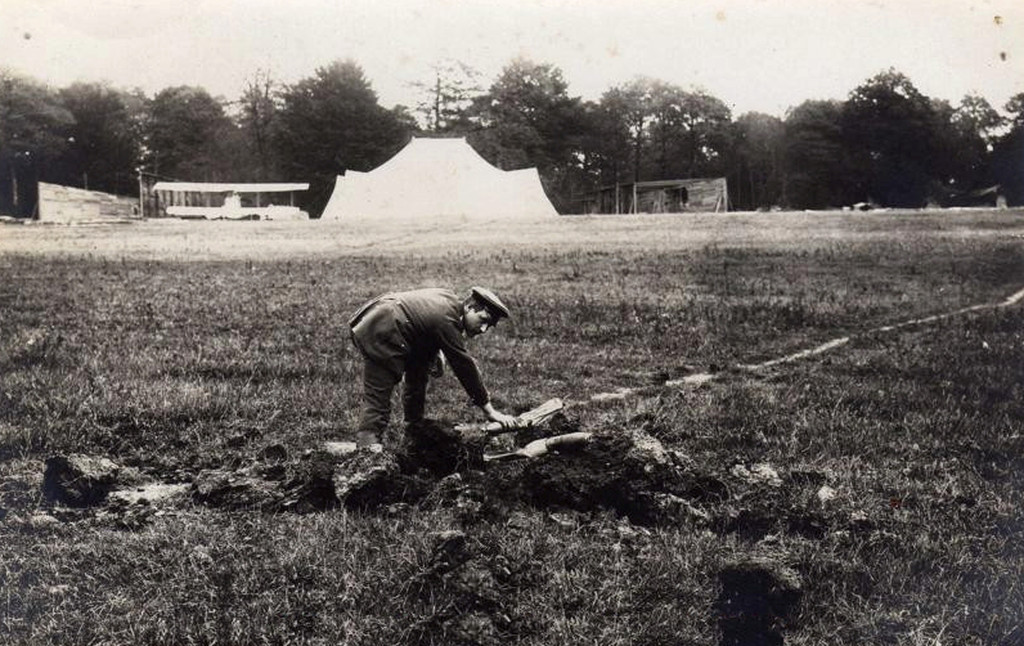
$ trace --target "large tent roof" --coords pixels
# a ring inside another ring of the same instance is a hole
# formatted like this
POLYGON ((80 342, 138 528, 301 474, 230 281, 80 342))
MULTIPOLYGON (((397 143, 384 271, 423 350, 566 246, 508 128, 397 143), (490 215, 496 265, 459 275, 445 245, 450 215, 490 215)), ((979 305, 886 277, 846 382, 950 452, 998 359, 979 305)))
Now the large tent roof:
POLYGON ((435 139, 413 138, 410 143, 384 164, 367 173, 351 171, 337 178, 334 191, 322 215, 325 220, 365 217, 380 219, 443 217, 467 219, 492 219, 498 217, 521 217, 558 215, 544 192, 536 168, 504 171, 489 164, 462 138, 435 139))

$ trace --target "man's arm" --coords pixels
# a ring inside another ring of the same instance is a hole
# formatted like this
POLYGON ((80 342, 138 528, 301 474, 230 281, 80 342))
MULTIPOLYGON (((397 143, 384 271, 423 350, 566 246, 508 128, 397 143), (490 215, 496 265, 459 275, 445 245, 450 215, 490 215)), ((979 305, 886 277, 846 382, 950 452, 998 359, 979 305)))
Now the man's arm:
POLYGON ((490 401, 489 394, 484 386, 482 376, 475 362, 468 352, 461 334, 455 327, 449 330, 445 330, 440 335, 440 347, 452 370, 475 405, 481 408, 490 420, 506 426, 514 423, 515 417, 503 413, 494 408, 490 401))

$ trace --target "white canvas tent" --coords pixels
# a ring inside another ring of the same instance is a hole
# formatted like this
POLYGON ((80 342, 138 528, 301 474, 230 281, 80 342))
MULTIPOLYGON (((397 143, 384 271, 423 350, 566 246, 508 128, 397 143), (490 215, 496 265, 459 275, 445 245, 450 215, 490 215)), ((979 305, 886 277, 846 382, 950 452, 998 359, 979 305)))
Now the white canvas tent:
POLYGON ((399 153, 377 168, 367 173, 349 171, 343 176, 338 176, 333 193, 322 215, 322 220, 343 220, 361 218, 384 220, 415 218, 442 218, 462 220, 489 220, 499 218, 520 218, 558 215, 544 191, 536 168, 504 171, 489 164, 462 138, 437 139, 413 138, 399 153))

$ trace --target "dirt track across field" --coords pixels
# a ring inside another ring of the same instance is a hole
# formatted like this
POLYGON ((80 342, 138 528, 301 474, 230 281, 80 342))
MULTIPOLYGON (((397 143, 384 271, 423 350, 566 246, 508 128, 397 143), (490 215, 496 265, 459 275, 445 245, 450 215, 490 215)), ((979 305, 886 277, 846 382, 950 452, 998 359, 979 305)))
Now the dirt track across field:
MULTIPOLYGON (((864 335, 893 332, 906 328, 936 322, 969 313, 1012 306, 1024 299, 1024 287, 1002 301, 995 303, 977 304, 952 311, 873 328, 860 333, 864 335)), ((854 337, 842 336, 813 347, 774 359, 754 364, 741 364, 736 367, 744 370, 755 371, 793 362, 822 354, 846 345, 854 337)), ((719 373, 696 373, 677 379, 668 380, 663 383, 663 387, 674 388, 702 385, 717 378, 719 373)), ((590 397, 590 401, 606 401, 625 398, 643 392, 642 388, 620 388, 615 391, 598 393, 590 397)))

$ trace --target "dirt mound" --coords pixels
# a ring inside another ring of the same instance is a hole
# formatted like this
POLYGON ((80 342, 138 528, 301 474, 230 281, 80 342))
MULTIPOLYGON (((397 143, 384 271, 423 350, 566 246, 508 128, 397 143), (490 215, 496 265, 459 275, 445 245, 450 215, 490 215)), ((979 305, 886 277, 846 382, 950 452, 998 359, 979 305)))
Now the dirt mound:
MULTIPOLYGON (((464 522, 504 518, 521 509, 588 512, 610 511, 640 526, 660 526, 688 523, 755 542, 771 534, 789 534, 819 540, 838 526, 852 528, 853 519, 840 517, 835 505, 825 503, 836 493, 827 487, 828 475, 805 469, 781 472, 767 464, 735 464, 720 471, 698 464, 680 451, 667 450, 658 440, 640 430, 602 429, 585 432, 586 441, 559 445, 539 457, 506 461, 485 461, 483 452, 494 444, 486 435, 460 432, 450 422, 428 420, 409 429, 393 452, 337 443, 343 450, 315 450, 291 457, 282 446, 268 446, 246 467, 201 470, 185 483, 192 502, 216 509, 312 513, 343 506, 368 512, 398 504, 454 507, 464 522)), ((55 504, 105 504, 108 495, 123 487, 117 478, 126 470, 104 458, 50 461, 43 484, 55 504), (60 497, 52 493, 63 481, 74 481, 78 488, 62 485, 60 497), (96 473, 90 479, 66 474, 96 473)), ((521 447, 543 436, 580 434, 580 423, 560 413, 545 427, 518 430, 513 443, 521 447)), ((118 496, 122 508, 136 504, 132 496, 118 496)))
MULTIPOLYGON (((506 515, 516 508, 567 509, 586 512, 609 509, 639 525, 655 525, 709 517, 694 505, 720 500, 729 494, 718 477, 698 472, 682 454, 665 450, 657 440, 639 431, 601 431, 588 442, 560 446, 549 454, 534 459, 506 462, 484 462, 485 435, 459 434, 449 422, 428 420, 409 429, 394 453, 356 449, 337 455, 307 456, 307 460, 320 460, 319 475, 307 475, 298 490, 320 490, 323 495, 312 498, 331 501, 329 479, 333 487, 334 500, 349 507, 370 510, 399 502, 410 504, 427 503, 457 506, 466 519, 506 515)), ((579 422, 559 414, 546 429, 522 429, 516 433, 515 445, 524 445, 537 438, 580 432, 579 422)))
POLYGON ((496 496, 513 497, 528 505, 545 509, 568 509, 585 512, 609 509, 639 525, 655 525, 679 522, 706 515, 694 505, 725 496, 725 486, 716 477, 691 470, 684 456, 674 452, 666 452, 657 441, 640 432, 605 432, 596 434, 587 444, 570 446, 560 452, 523 463, 489 467, 491 493, 496 496))
POLYGON ((457 432, 453 423, 428 419, 408 427, 401 442, 396 451, 396 458, 401 471, 406 474, 413 474, 423 471, 439 478, 456 472, 483 468, 483 452, 487 437, 481 433, 465 436, 457 432))
POLYGON ((120 468, 107 458, 87 455, 59 455, 47 458, 43 482, 43 494, 48 500, 74 507, 84 507, 102 503, 117 484, 120 468))

